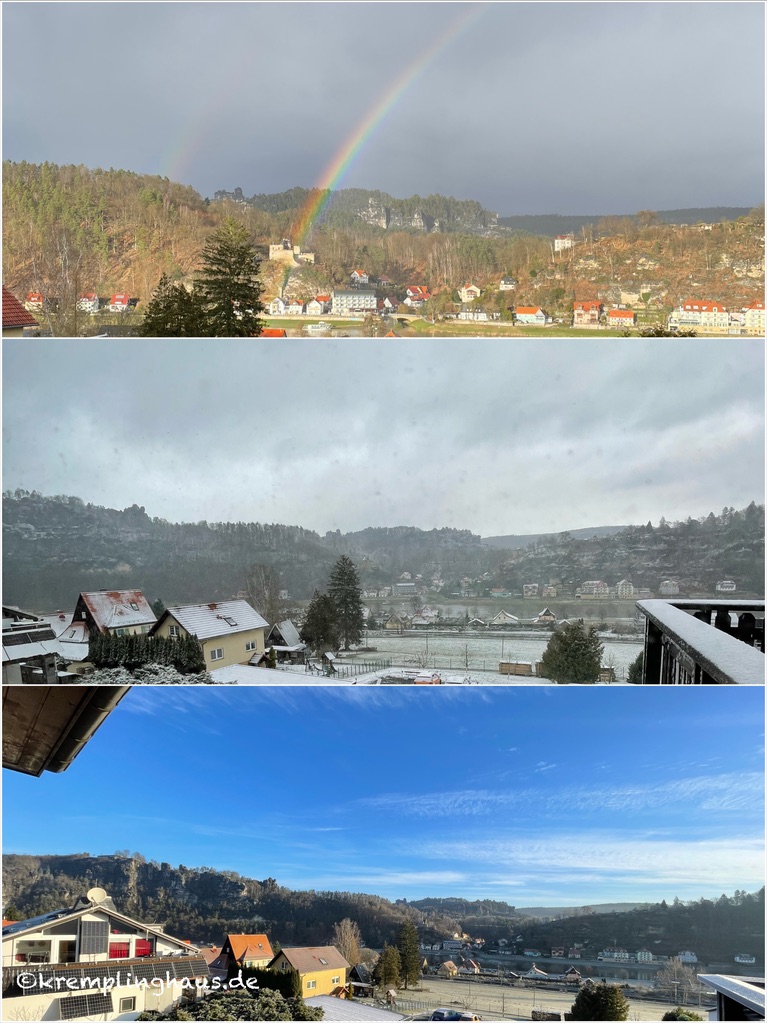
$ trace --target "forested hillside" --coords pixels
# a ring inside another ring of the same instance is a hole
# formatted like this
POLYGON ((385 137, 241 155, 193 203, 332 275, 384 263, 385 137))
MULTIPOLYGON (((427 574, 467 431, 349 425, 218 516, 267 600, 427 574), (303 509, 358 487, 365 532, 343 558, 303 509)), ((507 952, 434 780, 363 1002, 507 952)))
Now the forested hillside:
POLYGON ((573 592, 584 580, 603 578, 613 585, 623 578, 655 590, 663 579, 675 577, 683 592, 711 592, 719 579, 734 579, 740 593, 762 594, 764 567, 764 507, 752 503, 745 510, 724 509, 721 514, 674 524, 632 526, 607 536, 574 537, 567 532, 542 537, 526 548, 511 551, 484 545, 480 537, 466 530, 449 528, 426 531, 412 527, 374 528, 347 534, 332 531, 323 536, 299 526, 253 522, 174 523, 152 516, 136 504, 121 511, 84 503, 80 498, 17 490, 3 494, 3 579, 4 601, 42 611, 73 607, 80 590, 134 587, 169 604, 229 598, 246 589, 249 570, 255 565, 272 566, 294 599, 305 599, 326 585, 330 568, 341 553, 351 556, 358 568, 362 588, 391 585, 404 572, 423 577, 424 586, 440 577, 447 595, 460 588, 462 578, 476 579, 476 596, 488 595, 494 585, 519 593, 524 583, 560 580, 560 595, 573 592))
MULTIPOLYGON (((633 218, 607 217, 580 227, 571 250, 554 253, 552 238, 494 226, 494 216, 476 202, 435 195, 398 200, 383 193, 350 188, 336 193, 304 245, 316 253, 316 265, 295 266, 287 282, 286 297, 305 300, 336 287, 348 287, 350 271, 360 267, 373 278, 388 277, 384 291, 402 300, 407 284, 427 285, 433 296, 423 311, 428 318, 456 309, 457 289, 471 281, 483 290, 482 308, 509 320, 511 305, 540 305, 567 323, 575 299, 627 304, 643 312, 645 320, 661 319, 676 304, 691 297, 718 300, 734 311, 762 296, 764 284, 764 207, 737 219, 709 225, 672 226, 648 210, 633 218), (513 291, 500 291, 499 280, 509 274, 517 281, 513 291)), ((90 291, 106 299, 114 292, 125 292, 138 302, 132 319, 139 320, 163 273, 175 282, 191 283, 207 238, 230 216, 243 225, 253 246, 266 257, 269 244, 286 237, 295 241, 306 200, 316 193, 300 188, 246 200, 241 189, 208 201, 191 188, 163 178, 121 170, 6 162, 3 169, 3 282, 23 300, 28 291, 40 291, 46 300, 41 327, 61 335, 93 333, 110 321, 108 313, 94 317, 76 310, 77 296, 90 291)), ((285 284, 284 264, 263 262, 264 298, 273 298, 285 284)), ((119 324, 129 326, 125 313, 119 324)))
POLYGON ((737 951, 750 951, 763 963, 764 931, 764 890, 684 903, 670 895, 672 903, 649 904, 621 912, 600 912, 602 906, 584 907, 547 921, 537 920, 503 902, 489 900, 431 899, 392 902, 377 895, 342 892, 295 891, 280 885, 274 878, 255 880, 233 872, 150 861, 128 850, 111 856, 71 855, 9 855, 4 858, 4 917, 18 920, 68 906, 92 886, 104 887, 121 911, 144 921, 160 923, 170 933, 190 938, 194 942, 220 942, 226 933, 264 932, 283 945, 326 944, 331 940, 334 924, 348 918, 358 923, 364 941, 374 949, 394 940, 399 926, 408 918, 416 922, 421 940, 436 941, 463 932, 491 943, 503 938, 520 948, 533 946, 547 951, 553 946, 582 944, 585 959, 593 957, 608 944, 635 950, 645 946, 662 955, 675 955, 684 948, 693 948, 703 962, 730 960, 737 951))

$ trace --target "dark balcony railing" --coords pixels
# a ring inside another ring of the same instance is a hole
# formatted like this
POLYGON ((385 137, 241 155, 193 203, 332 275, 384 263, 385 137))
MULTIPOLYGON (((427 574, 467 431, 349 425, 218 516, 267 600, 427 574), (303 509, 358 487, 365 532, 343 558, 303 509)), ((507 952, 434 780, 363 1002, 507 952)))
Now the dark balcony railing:
POLYGON ((643 684, 742 684, 765 685, 764 632, 764 601, 722 600, 666 600, 655 599, 637 601, 637 608, 646 617, 643 684))

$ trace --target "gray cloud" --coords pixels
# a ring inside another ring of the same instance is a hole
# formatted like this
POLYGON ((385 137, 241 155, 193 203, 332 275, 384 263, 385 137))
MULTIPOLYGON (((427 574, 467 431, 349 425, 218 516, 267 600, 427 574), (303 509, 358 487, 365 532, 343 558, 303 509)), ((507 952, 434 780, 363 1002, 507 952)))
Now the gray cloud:
POLYGON ((17 160, 68 162, 167 174, 206 193, 239 185, 249 194, 316 184, 345 141, 412 68, 422 68, 363 144, 342 185, 382 189, 398 196, 439 192, 478 200, 502 214, 533 212, 603 213, 720 204, 748 205, 760 201, 763 190, 763 9, 761 4, 697 3, 479 3, 464 29, 430 58, 431 45, 470 7, 466 4, 318 3, 64 3, 4 3, 4 157, 17 160), (722 132, 732 144, 690 145, 690 134, 709 125, 722 132), (36 74, 28 74, 28 45, 34 39, 36 74))
POLYGON ((316 529, 356 529, 371 525, 456 526, 480 533, 533 532, 694 516, 759 499, 764 487, 764 351, 760 340, 612 341, 513 340, 405 341, 390 341, 44 341, 7 342, 4 346, 3 486, 73 494, 105 506, 145 505, 148 513, 174 520, 277 520, 316 529), (30 393, 34 394, 34 423, 30 419, 30 393))

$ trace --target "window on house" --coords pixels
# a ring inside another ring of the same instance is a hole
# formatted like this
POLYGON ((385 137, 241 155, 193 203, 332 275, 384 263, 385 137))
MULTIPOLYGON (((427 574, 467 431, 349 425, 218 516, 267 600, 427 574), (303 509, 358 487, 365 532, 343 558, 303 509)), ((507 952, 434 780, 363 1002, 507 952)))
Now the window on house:
POLYGON ((125 959, 129 958, 129 942, 109 942, 109 959, 125 959))
POLYGON ((226 616, 225 615, 223 619, 228 625, 232 626, 236 626, 237 624, 236 620, 231 617, 226 616))
POLYGON ((135 944, 135 957, 141 957, 152 956, 154 953, 154 939, 136 939, 135 944))
POLYGON ((179 637, 179 627, 176 625, 169 625, 169 635, 172 637, 179 637))
POLYGON ((135 1011, 136 1005, 136 1001, 135 997, 125 997, 120 999, 119 1006, 120 1012, 130 1012, 135 1011))
POLYGON ((335 976, 331 978, 331 983, 335 984, 339 984, 340 982, 340 975, 335 976))
POLYGON ((307 982, 307 989, 312 989, 316 988, 317 982, 316 980, 310 980, 308 981, 307 982))
POLYGON ((257 649, 257 642, 254 640, 246 642, 246 651, 252 651, 257 649))
POLYGON ((216 648, 211 650, 210 655, 211 661, 215 661, 224 658, 224 652, 223 648, 216 648))

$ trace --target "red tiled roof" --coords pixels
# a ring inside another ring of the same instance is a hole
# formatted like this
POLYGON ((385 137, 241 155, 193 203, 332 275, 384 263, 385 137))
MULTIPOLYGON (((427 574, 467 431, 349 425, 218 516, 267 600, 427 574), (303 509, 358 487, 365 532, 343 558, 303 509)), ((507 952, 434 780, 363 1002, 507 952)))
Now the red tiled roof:
POLYGON ((285 329, 277 328, 264 328, 259 336, 264 337, 287 337, 287 332, 285 329))
POLYGON ((319 302, 330 302, 331 300, 331 296, 327 295, 317 295, 315 299, 319 302))
POLYGON ((127 293, 113 294, 110 299, 110 304, 128 304, 130 296, 127 293))
POLYGON ((538 313, 543 311, 540 307, 516 307, 515 312, 518 314, 533 314, 538 313))
POLYGON ((229 934, 227 936, 234 956, 237 961, 252 959, 274 958, 274 953, 266 934, 229 934))
POLYGON ((587 301, 583 302, 574 302, 574 309, 579 310, 588 311, 592 309, 598 309, 602 304, 598 301, 587 301))
POLYGON ((744 310, 765 310, 765 305, 763 301, 756 300, 748 305, 743 307, 744 310))
POLYGON ((38 326, 38 322, 23 306, 7 288, 3 285, 2 290, 2 329, 24 327, 28 326, 34 327, 38 326))
POLYGON ((635 313, 631 310, 608 310, 608 318, 615 318, 622 319, 629 318, 633 319, 635 313))

